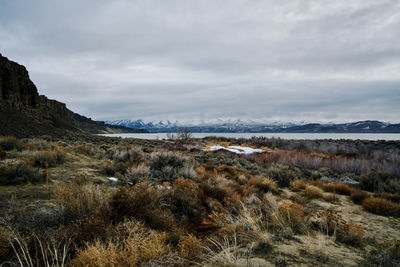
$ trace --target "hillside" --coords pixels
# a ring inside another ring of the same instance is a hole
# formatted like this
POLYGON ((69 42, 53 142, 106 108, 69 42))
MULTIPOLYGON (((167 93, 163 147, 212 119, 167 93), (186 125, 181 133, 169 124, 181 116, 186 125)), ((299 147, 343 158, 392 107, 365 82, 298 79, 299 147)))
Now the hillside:
POLYGON ((85 133, 85 132, 96 133, 147 132, 143 130, 130 129, 122 126, 110 126, 106 125, 101 121, 96 121, 76 113, 68 109, 64 103, 49 99, 45 95, 40 95, 34 83, 30 80, 28 72, 25 67, 4 57, 0 53, 0 135, 14 135, 21 137, 44 135, 61 135, 85 133))

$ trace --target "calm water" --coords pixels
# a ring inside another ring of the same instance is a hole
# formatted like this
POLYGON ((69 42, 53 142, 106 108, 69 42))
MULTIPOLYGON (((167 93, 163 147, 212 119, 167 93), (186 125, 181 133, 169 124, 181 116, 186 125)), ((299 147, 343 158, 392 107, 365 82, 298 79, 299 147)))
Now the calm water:
MULTIPOLYGON (((320 139, 345 139, 358 140, 356 139, 365 140, 400 140, 400 134, 384 134, 350 133, 193 133, 193 137, 198 138, 203 138, 209 136, 213 136, 235 138, 250 138, 254 136, 259 137, 263 136, 269 138, 274 137, 278 137, 284 139, 298 139, 296 140, 305 139, 313 140, 320 139)), ((128 138, 151 139, 167 139, 167 133, 133 133, 131 134, 103 134, 103 136, 119 137, 128 138)))

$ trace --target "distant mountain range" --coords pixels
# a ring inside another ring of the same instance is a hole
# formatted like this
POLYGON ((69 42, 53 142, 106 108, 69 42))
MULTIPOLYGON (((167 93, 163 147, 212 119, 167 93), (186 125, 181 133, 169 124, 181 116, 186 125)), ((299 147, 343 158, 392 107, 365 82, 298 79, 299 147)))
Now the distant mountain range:
POLYGON ((145 122, 142 120, 115 120, 111 121, 105 121, 106 124, 146 130, 154 133, 175 132, 179 131, 182 127, 189 127, 192 132, 201 133, 286 133, 400 133, 400 124, 393 124, 377 121, 368 120, 350 123, 343 123, 339 124, 331 123, 324 124, 316 123, 305 123, 301 124, 291 123, 283 123, 267 124, 251 121, 235 120, 237 121, 223 121, 221 120, 215 123, 201 123, 203 124, 173 122, 169 121, 145 122))

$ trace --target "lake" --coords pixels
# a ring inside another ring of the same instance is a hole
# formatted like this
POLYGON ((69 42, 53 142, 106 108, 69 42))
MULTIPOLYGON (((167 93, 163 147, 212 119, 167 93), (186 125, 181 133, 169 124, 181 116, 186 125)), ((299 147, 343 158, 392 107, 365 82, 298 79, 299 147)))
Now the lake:
MULTIPOLYGON (((269 138, 274 137, 278 137, 284 139, 289 139, 302 140, 306 139, 310 140, 327 139, 332 139, 339 140, 337 139, 366 140, 400 140, 400 134, 380 133, 376 134, 372 133, 192 133, 194 138, 203 138, 209 136, 225 137, 234 138, 250 138, 254 136, 259 137, 265 137, 269 138)), ((167 139, 167 133, 131 133, 127 134, 102 134, 102 136, 118 137, 127 138, 150 139, 167 139)))

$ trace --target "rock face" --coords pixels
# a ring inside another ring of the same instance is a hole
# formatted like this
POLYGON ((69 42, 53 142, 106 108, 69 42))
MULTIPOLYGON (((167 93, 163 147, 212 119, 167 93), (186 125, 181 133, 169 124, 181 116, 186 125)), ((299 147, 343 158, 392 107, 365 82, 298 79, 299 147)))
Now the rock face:
POLYGON ((28 72, 25 67, 18 64, 14 62, 10 61, 5 57, 0 54, 0 95, 3 100, 9 105, 19 110, 21 110, 27 107, 34 108, 38 107, 39 101, 39 95, 36 87, 33 83, 29 78, 28 72))
POLYGON ((130 129, 125 127, 111 127, 107 126, 101 121, 94 121, 88 118, 73 112, 67 108, 65 104, 55 100, 51 100, 43 95, 39 95, 38 91, 34 83, 30 80, 28 72, 25 67, 7 59, 0 54, 0 135, 15 135, 18 137, 24 137, 42 135, 62 135, 82 133, 86 132, 95 133, 134 132, 143 132, 143 130, 130 129))

